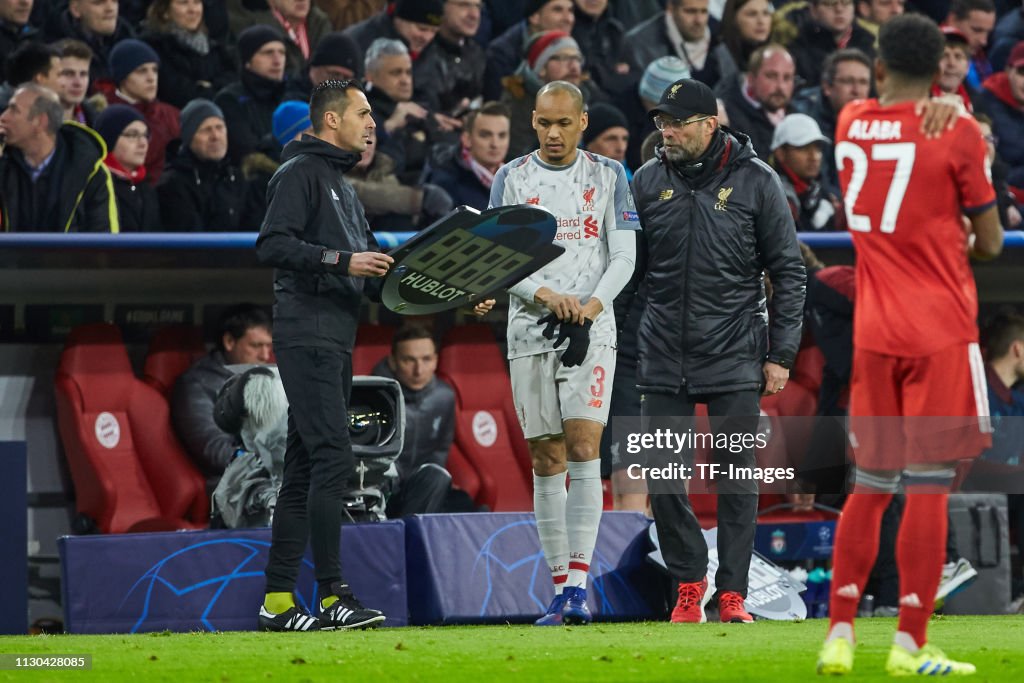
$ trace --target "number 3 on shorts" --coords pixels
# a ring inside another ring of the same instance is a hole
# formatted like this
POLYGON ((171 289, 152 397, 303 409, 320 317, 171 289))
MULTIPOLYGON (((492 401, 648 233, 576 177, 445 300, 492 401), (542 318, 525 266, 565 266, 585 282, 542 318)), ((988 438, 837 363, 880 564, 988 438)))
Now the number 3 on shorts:
POLYGON ((595 383, 590 386, 591 393, 594 397, 599 398, 603 396, 605 388, 605 369, 599 365, 594 367, 593 372, 595 379, 595 383))

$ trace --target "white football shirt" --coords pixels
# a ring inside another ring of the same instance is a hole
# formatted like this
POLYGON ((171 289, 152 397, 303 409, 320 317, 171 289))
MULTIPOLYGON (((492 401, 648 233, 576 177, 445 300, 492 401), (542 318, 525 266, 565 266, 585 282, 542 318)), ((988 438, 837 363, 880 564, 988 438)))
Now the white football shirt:
MULTIPOLYGON (((561 294, 575 295, 585 304, 609 265, 608 232, 612 230, 639 230, 640 226, 624 168, 615 160, 579 149, 575 162, 568 166, 553 166, 542 161, 537 151, 507 163, 498 170, 491 188, 490 207, 529 203, 545 209, 556 217, 557 231, 554 243, 565 248, 565 253, 532 275, 530 279, 561 294)), ((549 312, 546 307, 511 294, 508 325, 508 358, 513 358, 554 351, 553 341, 544 338, 538 320, 549 312)), ((604 310, 594 322, 590 335, 591 346, 615 346, 616 330, 611 301, 603 301, 604 310)))

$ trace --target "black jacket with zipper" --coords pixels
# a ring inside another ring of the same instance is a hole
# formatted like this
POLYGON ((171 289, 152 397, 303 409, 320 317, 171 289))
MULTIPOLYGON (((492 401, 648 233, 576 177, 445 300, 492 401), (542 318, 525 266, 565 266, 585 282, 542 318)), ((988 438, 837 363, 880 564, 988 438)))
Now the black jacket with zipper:
POLYGON ((705 160, 705 172, 689 179, 663 156, 664 149, 636 172, 633 182, 634 196, 647 243, 647 266, 643 285, 645 304, 638 331, 638 387, 645 392, 674 393, 684 387, 692 395, 759 389, 763 386, 763 364, 768 360, 790 367, 799 347, 805 291, 805 274, 792 217, 778 177, 768 165, 757 159, 747 136, 724 128, 718 133, 721 150, 705 160), (764 273, 771 278, 774 294, 769 318, 764 285, 764 273))
POLYGON ((8 147, 0 158, 0 230, 11 232, 119 232, 120 228, 115 193, 111 175, 103 161, 106 155, 105 143, 96 131, 74 122, 65 122, 58 130, 55 149, 49 163, 34 182, 31 177, 32 172, 20 149, 8 147))
POLYGON ((199 160, 188 148, 182 148, 171 160, 156 187, 159 203, 163 230, 170 232, 222 232, 255 230, 262 218, 258 208, 247 203, 247 183, 238 169, 232 165, 226 157, 218 161, 199 160))
POLYGON ((352 253, 379 250, 356 193, 343 174, 357 164, 361 155, 343 150, 309 135, 305 135, 299 140, 288 143, 283 150, 283 163, 271 178, 267 192, 267 212, 256 244, 257 256, 262 264, 274 266, 274 343, 277 348, 312 346, 350 351, 353 347, 366 278, 347 275, 352 253), (324 250, 341 251, 340 262, 335 265, 322 263, 324 250))

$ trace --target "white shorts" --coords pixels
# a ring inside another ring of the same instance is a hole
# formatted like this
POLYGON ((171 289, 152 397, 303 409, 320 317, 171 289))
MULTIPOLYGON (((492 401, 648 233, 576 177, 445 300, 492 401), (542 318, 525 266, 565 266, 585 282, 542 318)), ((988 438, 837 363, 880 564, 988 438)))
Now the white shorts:
POLYGON ((583 365, 570 368, 565 367, 560 363, 561 350, 519 357, 509 361, 513 398, 517 415, 524 434, 528 440, 561 435, 563 431, 562 422, 569 419, 589 419, 605 425, 608 418, 613 377, 615 372, 616 352, 612 346, 591 346, 583 365))

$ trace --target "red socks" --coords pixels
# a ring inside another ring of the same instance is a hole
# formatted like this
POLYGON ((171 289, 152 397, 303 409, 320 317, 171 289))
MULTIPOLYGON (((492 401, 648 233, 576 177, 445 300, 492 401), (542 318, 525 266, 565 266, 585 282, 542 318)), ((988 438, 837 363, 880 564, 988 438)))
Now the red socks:
POLYGON ((856 487, 854 493, 848 497, 838 523, 833 558, 833 573, 830 598, 830 628, 838 623, 852 624, 857 612, 863 588, 874 565, 878 551, 881 520, 884 512, 892 498, 892 493, 863 493, 861 487, 856 487))
MULTIPOLYGON (((900 579, 900 602, 898 631, 910 634, 920 648, 926 643, 927 623, 934 609, 934 600, 941 577, 942 566, 945 559, 948 521, 947 514, 948 493, 921 492, 931 487, 908 487, 904 513, 897 539, 896 556, 900 579)), ((948 486, 941 490, 948 492, 948 486)))

